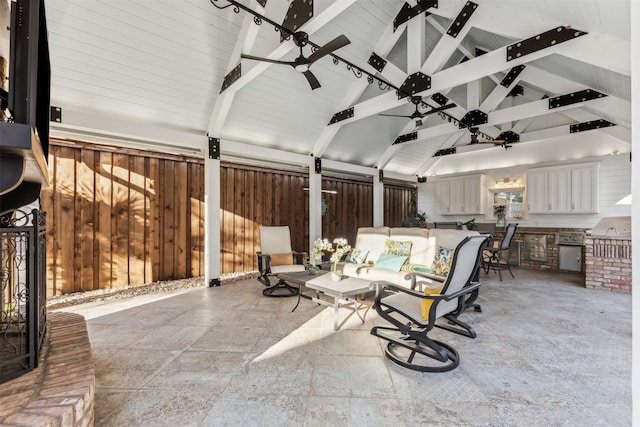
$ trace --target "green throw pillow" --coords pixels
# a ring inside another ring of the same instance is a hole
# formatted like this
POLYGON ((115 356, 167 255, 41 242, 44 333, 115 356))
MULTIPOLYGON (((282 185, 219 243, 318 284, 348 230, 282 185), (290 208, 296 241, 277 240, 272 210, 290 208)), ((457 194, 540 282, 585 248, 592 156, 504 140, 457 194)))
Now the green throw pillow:
POLYGON ((375 261, 374 267, 379 268, 387 269, 392 271, 399 272, 402 266, 408 258, 407 256, 400 256, 382 253, 380 256, 376 262, 375 261))

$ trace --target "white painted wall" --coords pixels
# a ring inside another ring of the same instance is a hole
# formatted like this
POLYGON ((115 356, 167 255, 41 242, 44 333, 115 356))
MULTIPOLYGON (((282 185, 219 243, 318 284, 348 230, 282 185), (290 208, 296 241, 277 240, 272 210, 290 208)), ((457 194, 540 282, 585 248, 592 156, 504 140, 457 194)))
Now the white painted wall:
MULTIPOLYGON (((608 155, 593 159, 585 159, 570 163, 584 163, 596 161, 600 163, 599 192, 600 210, 599 214, 531 214, 525 213, 525 218, 518 221, 520 226, 535 227, 561 227, 590 228, 603 217, 610 216, 631 216, 631 205, 616 205, 618 201, 631 194, 631 164, 628 153, 618 155, 608 155)), ((548 166, 553 164, 545 164, 521 166, 480 171, 486 175, 485 208, 485 215, 441 215, 437 213, 441 210, 437 203, 435 183, 440 179, 457 176, 453 175, 434 177, 429 177, 427 183, 418 184, 418 211, 427 213, 427 222, 465 222, 475 217, 477 222, 495 222, 492 213, 489 189, 493 186, 493 182, 505 178, 519 179, 525 187, 525 205, 526 203, 526 181, 528 169, 541 166, 548 166)))

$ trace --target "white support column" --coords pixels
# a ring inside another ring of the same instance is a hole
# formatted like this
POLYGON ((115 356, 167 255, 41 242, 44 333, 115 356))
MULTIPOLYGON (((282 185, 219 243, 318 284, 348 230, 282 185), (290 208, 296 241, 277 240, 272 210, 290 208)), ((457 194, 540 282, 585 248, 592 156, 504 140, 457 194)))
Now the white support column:
MULTIPOLYGON (((632 247, 640 248, 640 161, 638 155, 640 148, 640 103, 640 56, 637 52, 640 48, 640 2, 632 1, 630 6, 631 34, 630 53, 631 61, 631 81, 633 82, 631 90, 631 116, 637 118, 632 123, 632 150, 637 151, 636 156, 632 158, 631 172, 632 176, 632 199, 636 201, 631 205, 632 229, 632 247)), ((637 290, 632 293, 632 392, 632 425, 636 426, 640 425, 640 294, 637 290)), ((632 262, 632 283, 640 283, 640 257, 636 256, 632 262)))
POLYGON ((204 166, 205 216, 205 284, 210 287, 220 285, 221 268, 220 263, 221 246, 220 229, 220 170, 219 149, 217 154, 213 156, 207 146, 204 166))
POLYGON ((378 176, 373 177, 373 227, 379 227, 384 225, 384 189, 383 180, 378 176))
POLYGON ((472 81, 467 83, 467 110, 470 111, 478 109, 480 104, 480 79, 472 81))
POLYGON ((309 166, 309 249, 309 254, 310 256, 313 246, 313 242, 318 238, 322 238, 322 174, 315 171, 315 157, 310 157, 311 160, 309 166))

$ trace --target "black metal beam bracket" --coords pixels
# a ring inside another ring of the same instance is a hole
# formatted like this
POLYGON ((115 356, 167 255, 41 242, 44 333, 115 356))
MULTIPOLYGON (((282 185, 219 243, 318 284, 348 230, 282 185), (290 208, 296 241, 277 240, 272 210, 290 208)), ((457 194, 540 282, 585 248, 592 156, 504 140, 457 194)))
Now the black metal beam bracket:
POLYGON ((396 16, 393 23, 394 29, 394 33, 398 27, 408 21, 417 16, 431 7, 438 8, 438 0, 418 0, 417 5, 412 7, 407 3, 405 3, 400 11, 396 16))
POLYGON ((615 126, 615 124, 606 120, 601 119, 599 120, 590 121, 586 122, 582 122, 577 124, 570 125, 570 133, 574 133, 597 129, 606 127, 615 126))
POLYGON ((416 73, 409 75, 402 84, 398 90, 398 97, 399 99, 430 89, 431 85, 431 77, 420 72, 416 72, 416 73))
POLYGON ((405 134, 398 136, 394 142, 393 141, 392 145, 395 145, 406 142, 411 141, 417 140, 417 132, 413 132, 411 133, 405 134))
POLYGON ((450 37, 456 38, 473 13, 474 13, 478 6, 479 5, 470 1, 467 1, 465 5, 455 19, 448 28, 447 33, 450 37))
POLYGON ((224 91, 236 81, 240 78, 242 74, 241 71, 241 63, 239 63, 236 67, 229 72, 224 78, 222 86, 220 92, 221 93, 224 91))
POLYGON ((573 29, 569 26, 561 26, 521 41, 508 46, 506 50, 506 60, 510 61, 521 57, 572 39, 585 35, 587 32, 573 29))
POLYGON ((456 152, 456 147, 450 147, 452 148, 441 149, 434 153, 433 157, 437 157, 447 155, 455 154, 456 152))
POLYGON ((478 110, 473 110, 469 111, 460 119, 459 128, 475 127, 482 124, 486 124, 488 121, 488 115, 482 111, 477 109, 478 110))
POLYGON ((512 68, 505 76, 499 84, 507 88, 511 85, 524 69, 525 65, 522 64, 512 68))
POLYGON ((342 111, 335 113, 331 119, 328 125, 331 125, 338 122, 346 119, 351 118, 354 116, 354 107, 350 107, 342 111))
POLYGON ((220 158, 220 140, 219 138, 215 138, 209 137, 208 141, 209 143, 209 151, 208 155, 209 159, 219 160, 220 158))
POLYGON ((587 101, 599 98, 606 97, 607 95, 591 89, 588 89, 564 95, 553 97, 548 99, 548 108, 551 109, 573 104, 587 101))
POLYGON ((368 61, 368 65, 369 64, 375 69, 379 72, 382 72, 385 67, 387 63, 387 61, 383 58, 378 55, 374 52, 373 51, 368 61))

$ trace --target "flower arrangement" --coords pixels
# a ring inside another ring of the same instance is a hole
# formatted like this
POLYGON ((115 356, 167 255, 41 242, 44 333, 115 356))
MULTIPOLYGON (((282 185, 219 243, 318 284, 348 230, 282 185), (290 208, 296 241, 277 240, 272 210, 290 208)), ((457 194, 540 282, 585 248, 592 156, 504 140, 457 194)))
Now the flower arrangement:
POLYGON ((342 238, 338 238, 334 240, 335 248, 332 248, 332 254, 330 260, 333 264, 332 271, 337 271, 337 263, 346 255, 351 252, 351 247, 348 243, 346 239, 342 238))
POLYGON ((310 257, 312 265, 321 260, 325 253, 326 252, 331 252, 330 262, 332 262, 332 271, 336 271, 338 262, 346 255, 350 252, 352 248, 344 238, 338 238, 334 239, 333 244, 328 241, 328 239, 319 239, 321 238, 315 240, 313 249, 310 257))

